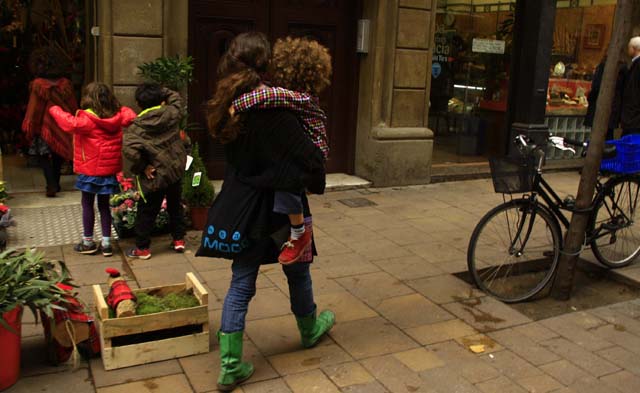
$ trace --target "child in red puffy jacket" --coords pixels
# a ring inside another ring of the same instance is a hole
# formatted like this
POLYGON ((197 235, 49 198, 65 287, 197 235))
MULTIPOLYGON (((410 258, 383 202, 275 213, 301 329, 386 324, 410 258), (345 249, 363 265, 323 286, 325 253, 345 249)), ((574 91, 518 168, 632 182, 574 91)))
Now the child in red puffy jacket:
POLYGON ((111 256, 113 253, 110 240, 112 220, 109 205, 110 195, 121 191, 115 175, 122 170, 122 128, 129 126, 136 116, 133 110, 120 104, 110 89, 105 84, 94 82, 84 87, 79 110, 74 117, 55 105, 48 110, 62 130, 73 134, 74 142, 74 170, 78 175, 75 187, 82 192, 83 226, 84 231, 82 242, 73 247, 75 251, 84 254, 94 254, 98 252, 98 245, 93 241, 94 215, 94 202, 97 197, 101 221, 102 235, 101 249, 104 256, 111 256))

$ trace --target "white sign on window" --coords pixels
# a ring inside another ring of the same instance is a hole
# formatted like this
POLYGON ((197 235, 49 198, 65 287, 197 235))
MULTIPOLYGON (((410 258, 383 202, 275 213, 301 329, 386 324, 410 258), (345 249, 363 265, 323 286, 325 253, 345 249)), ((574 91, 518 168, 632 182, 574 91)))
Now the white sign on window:
POLYGON ((505 41, 501 40, 480 39, 474 38, 472 44, 472 51, 478 53, 503 54, 505 53, 505 41))

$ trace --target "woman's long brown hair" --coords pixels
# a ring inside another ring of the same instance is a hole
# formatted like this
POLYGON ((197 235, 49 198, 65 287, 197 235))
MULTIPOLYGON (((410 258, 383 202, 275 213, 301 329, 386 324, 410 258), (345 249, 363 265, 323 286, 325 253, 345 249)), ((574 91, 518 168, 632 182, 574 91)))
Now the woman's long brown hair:
POLYGON ((228 49, 220 61, 218 68, 218 80, 214 96, 207 104, 207 118, 209 130, 213 138, 224 144, 235 140, 241 128, 241 116, 231 116, 229 111, 234 99, 258 87, 262 80, 262 75, 266 72, 271 55, 271 49, 268 39, 264 34, 256 32, 241 33, 232 40, 228 49))
POLYGON ((120 111, 121 105, 109 87, 105 84, 98 82, 91 82, 83 88, 80 105, 81 109, 91 109, 99 117, 103 119, 112 117, 120 111))

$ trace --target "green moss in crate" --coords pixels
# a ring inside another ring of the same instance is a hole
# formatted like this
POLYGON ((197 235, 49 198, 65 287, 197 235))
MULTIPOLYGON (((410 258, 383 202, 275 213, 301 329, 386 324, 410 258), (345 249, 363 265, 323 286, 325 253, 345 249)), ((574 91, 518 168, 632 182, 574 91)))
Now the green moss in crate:
MULTIPOLYGON (((142 292, 137 294, 137 300, 136 315, 144 315, 175 310, 200 306, 198 299, 191 293, 186 292, 174 293, 169 294, 163 297, 154 296, 144 292, 142 292)), ((116 318, 115 311, 109 308, 109 318, 116 318)))

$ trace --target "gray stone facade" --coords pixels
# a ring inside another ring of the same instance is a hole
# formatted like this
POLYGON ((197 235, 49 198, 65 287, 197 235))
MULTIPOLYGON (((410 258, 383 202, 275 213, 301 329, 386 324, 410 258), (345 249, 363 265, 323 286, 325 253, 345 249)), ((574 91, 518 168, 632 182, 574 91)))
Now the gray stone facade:
MULTIPOLYGON (((433 134, 428 128, 431 51, 434 31, 435 0, 368 0, 363 2, 362 18, 371 20, 371 43, 369 53, 360 58, 359 104, 356 135, 355 174, 370 180, 377 186, 383 186, 426 183, 430 181, 431 161, 433 150, 433 134)), ((164 55, 187 54, 188 28, 188 1, 150 0, 142 2, 123 0, 105 0, 99 2, 98 14, 101 31, 98 48, 98 77, 112 86, 124 104, 135 106, 133 95, 136 84, 141 81, 137 73, 137 65, 164 55)))

